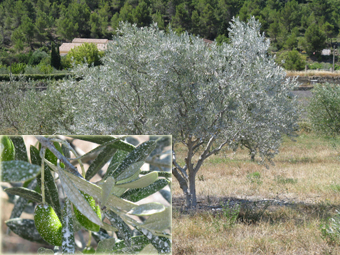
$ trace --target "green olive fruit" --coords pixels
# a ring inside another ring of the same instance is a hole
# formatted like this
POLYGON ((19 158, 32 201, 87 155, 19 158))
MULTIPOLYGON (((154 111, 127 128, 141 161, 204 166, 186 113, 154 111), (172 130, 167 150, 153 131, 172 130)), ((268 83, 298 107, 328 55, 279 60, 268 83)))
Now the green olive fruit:
POLYGON ((1 136, 0 150, 0 154, 1 156, 0 161, 8 161, 15 160, 15 149, 14 145, 12 141, 9 137, 4 135, 5 136, 1 136))
MULTIPOLYGON (((100 226, 94 223, 87 218, 87 217, 77 210, 77 209, 74 205, 74 212, 77 219, 80 224, 87 229, 94 232, 98 232, 100 230, 100 226)), ((81 192, 83 196, 100 219, 101 221, 102 217, 101 214, 100 207, 98 204, 96 207, 96 203, 94 199, 94 198, 87 194, 81 191, 81 192)))
POLYGON ((47 242, 53 245, 57 246, 61 246, 62 244, 62 225, 58 217, 52 207, 48 205, 38 204, 35 209, 34 218, 34 220, 36 228, 43 239, 47 242))

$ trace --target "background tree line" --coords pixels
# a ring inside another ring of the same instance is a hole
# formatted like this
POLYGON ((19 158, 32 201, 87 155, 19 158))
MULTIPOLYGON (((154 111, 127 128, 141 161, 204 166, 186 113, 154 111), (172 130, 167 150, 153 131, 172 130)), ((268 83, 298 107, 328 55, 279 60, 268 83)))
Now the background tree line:
POLYGON ((219 42, 228 42, 228 30, 233 16, 238 16, 241 21, 247 21, 252 15, 262 23, 261 30, 266 36, 271 38, 272 46, 270 50, 274 51, 299 49, 306 51, 308 55, 313 56, 314 52, 318 53, 328 44, 334 43, 333 38, 338 36, 340 24, 340 6, 336 0, 223 0, 106 0, 23 0, 15 1, 3 0, 0 4, 0 47, 4 49, 13 48, 18 52, 29 49, 35 49, 47 44, 50 48, 49 42, 59 43, 71 40, 76 37, 106 38, 111 39, 120 21, 126 21, 137 24, 138 27, 147 26, 156 21, 160 29, 166 29, 169 23, 176 32, 180 33, 184 31, 212 40, 219 42))

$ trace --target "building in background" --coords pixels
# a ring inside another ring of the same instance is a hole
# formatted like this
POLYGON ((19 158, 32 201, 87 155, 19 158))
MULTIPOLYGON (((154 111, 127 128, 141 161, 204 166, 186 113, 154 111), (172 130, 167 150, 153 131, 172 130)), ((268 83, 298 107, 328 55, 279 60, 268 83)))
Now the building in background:
POLYGON ((103 51, 105 50, 109 41, 108 39, 99 39, 81 38, 74 38, 72 41, 72 43, 63 43, 59 48, 59 54, 62 56, 66 55, 69 51, 75 47, 82 45, 84 43, 93 43, 97 45, 98 50, 103 51))

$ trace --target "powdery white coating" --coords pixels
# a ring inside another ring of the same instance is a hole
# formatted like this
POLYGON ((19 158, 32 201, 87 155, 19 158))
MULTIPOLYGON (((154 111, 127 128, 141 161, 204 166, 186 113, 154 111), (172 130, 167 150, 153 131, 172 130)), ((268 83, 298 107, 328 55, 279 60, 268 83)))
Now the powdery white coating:
POLYGON ((123 180, 133 175, 140 170, 141 166, 145 163, 143 161, 139 161, 139 162, 134 163, 130 165, 127 169, 124 170, 122 174, 121 174, 117 177, 117 181, 123 180))
POLYGON ((21 182, 35 177, 40 171, 40 166, 34 165, 24 161, 16 160, 12 160, 14 161, 9 161, 1 162, 1 175, 2 181, 7 182, 21 182))
POLYGON ((73 254, 75 250, 75 243, 73 229, 73 223, 71 207, 70 201, 67 198, 65 201, 63 213, 63 224, 62 233, 63 237, 62 242, 62 249, 63 253, 73 254))

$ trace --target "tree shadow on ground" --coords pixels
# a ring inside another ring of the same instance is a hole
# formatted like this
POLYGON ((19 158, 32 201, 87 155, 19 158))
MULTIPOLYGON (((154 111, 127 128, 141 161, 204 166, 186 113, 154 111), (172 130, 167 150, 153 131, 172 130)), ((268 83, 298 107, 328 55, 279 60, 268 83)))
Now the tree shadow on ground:
POLYGON ((334 216, 335 210, 340 208, 340 204, 332 204, 328 202, 317 202, 309 203, 301 201, 295 202, 291 200, 289 201, 278 199, 250 198, 224 197, 207 196, 203 197, 199 197, 196 209, 187 209, 185 206, 185 197, 173 197, 172 200, 173 209, 180 213, 182 215, 191 215, 204 214, 208 213, 214 215, 224 215, 232 210, 239 210, 238 217, 238 221, 248 224, 255 224, 259 222, 282 223, 293 220, 297 224, 302 224, 307 221, 318 219, 322 221, 326 220, 330 217, 334 216))

